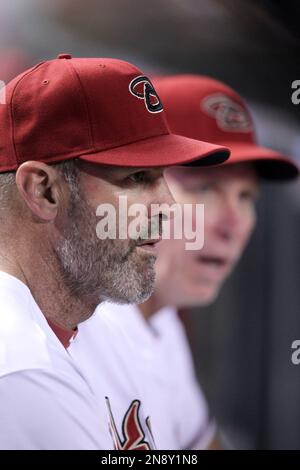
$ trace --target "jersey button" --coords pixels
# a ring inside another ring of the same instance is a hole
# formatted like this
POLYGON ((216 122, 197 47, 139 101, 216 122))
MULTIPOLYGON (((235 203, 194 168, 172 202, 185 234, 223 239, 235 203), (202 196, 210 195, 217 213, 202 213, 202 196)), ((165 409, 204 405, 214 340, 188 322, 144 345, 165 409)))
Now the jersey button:
POLYGON ((70 54, 62 53, 64 54, 59 54, 57 57, 57 59, 72 59, 72 55, 70 54))

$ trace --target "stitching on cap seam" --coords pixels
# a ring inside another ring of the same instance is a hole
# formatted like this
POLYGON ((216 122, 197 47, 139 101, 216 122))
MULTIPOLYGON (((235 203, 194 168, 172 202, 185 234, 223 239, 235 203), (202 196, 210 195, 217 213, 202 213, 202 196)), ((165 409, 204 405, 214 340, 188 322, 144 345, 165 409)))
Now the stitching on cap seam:
POLYGON ((38 64, 34 67, 34 68, 30 70, 22 76, 16 84, 12 92, 10 106, 10 112, 11 130, 11 134, 13 145, 13 149, 14 149, 17 166, 19 165, 19 156, 16 148, 15 141, 15 132, 14 134, 15 129, 14 120, 13 103, 15 94, 18 87, 23 80, 37 69, 42 66, 46 62, 42 62, 38 64))
POLYGON ((71 62, 67 60, 68 67, 69 67, 73 75, 75 75, 82 91, 83 95, 83 99, 86 110, 86 113, 89 126, 88 127, 89 137, 90 141, 90 145, 93 149, 94 147, 94 137, 92 131, 91 119, 86 95, 82 82, 78 73, 75 67, 71 62))

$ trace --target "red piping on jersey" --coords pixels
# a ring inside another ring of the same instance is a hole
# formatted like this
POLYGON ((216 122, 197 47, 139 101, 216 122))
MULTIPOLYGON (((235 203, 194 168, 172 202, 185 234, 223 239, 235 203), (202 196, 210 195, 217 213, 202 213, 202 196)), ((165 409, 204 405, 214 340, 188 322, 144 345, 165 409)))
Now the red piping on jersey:
POLYGON ((74 339, 77 334, 78 331, 77 327, 75 330, 63 328, 48 318, 47 321, 52 330, 66 349, 70 346, 70 342, 74 339))

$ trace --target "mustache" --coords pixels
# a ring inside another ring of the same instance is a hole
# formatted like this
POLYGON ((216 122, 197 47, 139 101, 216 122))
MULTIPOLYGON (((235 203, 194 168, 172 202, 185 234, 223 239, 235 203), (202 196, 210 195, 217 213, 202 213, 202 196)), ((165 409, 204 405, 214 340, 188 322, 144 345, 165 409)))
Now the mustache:
POLYGON ((129 238, 128 250, 125 259, 127 259, 136 248, 138 246, 144 243, 148 239, 161 239, 163 232, 163 217, 160 213, 159 216, 150 220, 141 230, 139 236, 136 238, 129 238))
POLYGON ((142 227, 138 238, 134 240, 136 245, 138 245, 145 242, 145 240, 149 239, 153 240, 154 239, 159 239, 162 237, 163 231, 163 218, 161 214, 157 217, 152 219, 146 224, 142 227))

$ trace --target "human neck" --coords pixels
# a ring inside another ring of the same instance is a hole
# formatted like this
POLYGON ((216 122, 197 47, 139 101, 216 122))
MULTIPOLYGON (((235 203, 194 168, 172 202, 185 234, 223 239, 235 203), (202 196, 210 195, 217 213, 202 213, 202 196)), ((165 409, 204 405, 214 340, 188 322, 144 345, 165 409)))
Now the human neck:
POLYGON ((97 300, 90 297, 79 297, 72 295, 67 287, 66 287, 54 255, 50 256, 41 244, 36 244, 31 242, 25 247, 9 247, 0 245, 0 270, 4 271, 20 280, 30 289, 31 293, 43 314, 49 320, 66 329, 75 329, 79 323, 89 318, 93 313, 99 303, 97 300))

